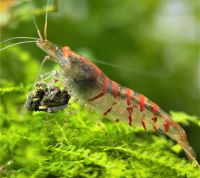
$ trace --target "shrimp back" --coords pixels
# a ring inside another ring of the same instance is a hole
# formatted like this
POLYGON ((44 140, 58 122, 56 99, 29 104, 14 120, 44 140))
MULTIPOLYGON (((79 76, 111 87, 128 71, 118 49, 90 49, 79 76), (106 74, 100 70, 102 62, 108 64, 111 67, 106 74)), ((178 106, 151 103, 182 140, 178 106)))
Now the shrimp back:
POLYGON ((98 111, 105 115, 109 115, 109 117, 114 119, 116 122, 125 121, 131 126, 143 127, 146 130, 157 132, 157 131, 161 131, 168 136, 179 143, 181 145, 187 156, 191 161, 196 160, 194 153, 192 149, 188 143, 185 132, 180 125, 173 121, 167 113, 166 113, 156 104, 143 95, 136 92, 128 88, 124 87, 108 78, 98 67, 88 60, 72 51, 69 47, 66 46, 61 49, 57 47, 50 42, 46 40, 44 41, 38 41, 37 45, 48 54, 49 54, 51 59, 59 64, 61 71, 61 75, 62 81, 64 85, 73 97, 78 98, 82 102, 94 108, 98 111))

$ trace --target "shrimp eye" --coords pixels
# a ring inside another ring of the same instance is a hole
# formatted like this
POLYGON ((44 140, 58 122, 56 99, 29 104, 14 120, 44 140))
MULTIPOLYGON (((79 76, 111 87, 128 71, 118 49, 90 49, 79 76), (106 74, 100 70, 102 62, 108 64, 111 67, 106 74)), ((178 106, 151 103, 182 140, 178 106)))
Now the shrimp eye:
POLYGON ((62 47, 60 45, 56 44, 54 44, 54 47, 56 50, 60 50, 62 47))

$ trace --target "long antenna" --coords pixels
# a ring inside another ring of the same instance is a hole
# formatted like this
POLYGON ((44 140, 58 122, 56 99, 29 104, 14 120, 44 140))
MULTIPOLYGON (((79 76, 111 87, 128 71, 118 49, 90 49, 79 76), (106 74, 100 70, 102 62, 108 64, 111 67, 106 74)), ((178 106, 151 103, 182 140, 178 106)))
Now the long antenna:
POLYGON ((39 38, 32 37, 28 37, 22 36, 24 37, 13 37, 0 42, 0 44, 2 44, 8 41, 14 40, 17 39, 24 39, 35 40, 33 39, 37 40, 39 38))
POLYGON ((132 67, 125 66, 121 66, 117 64, 114 64, 109 62, 103 61, 97 59, 93 59, 91 60, 97 63, 104 64, 102 65, 110 66, 110 67, 122 70, 129 72, 134 72, 134 73, 148 77, 162 78, 166 78, 170 77, 171 73, 169 72, 164 72, 162 73, 158 71, 150 71, 135 69, 132 67))
POLYGON ((48 19, 48 12, 49 0, 47 0, 46 13, 45 18, 44 31, 44 38, 47 39, 47 27, 48 21, 47 23, 48 19))
POLYGON ((2 48, 0 48, 0 52, 4 50, 13 46, 15 46, 21 44, 30 43, 34 43, 32 42, 36 43, 36 41, 22 41, 20 42, 19 42, 6 46, 2 48))
POLYGON ((39 37, 43 42, 43 38, 38 26, 35 19, 34 15, 31 17, 33 17, 33 21, 35 26, 37 30, 37 32, 39 36, 39 37))

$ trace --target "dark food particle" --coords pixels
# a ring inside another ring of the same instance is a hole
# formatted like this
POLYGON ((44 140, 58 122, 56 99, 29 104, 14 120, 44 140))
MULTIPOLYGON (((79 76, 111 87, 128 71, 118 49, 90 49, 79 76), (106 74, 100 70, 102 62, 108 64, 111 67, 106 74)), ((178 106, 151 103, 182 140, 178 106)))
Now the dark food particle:
POLYGON ((36 84, 36 90, 32 91, 29 95, 26 102, 25 106, 28 110, 32 111, 36 111, 55 112, 64 109, 67 105, 70 98, 70 97, 66 89, 65 88, 62 90, 59 88, 55 86, 50 88, 46 83, 42 82, 36 84))

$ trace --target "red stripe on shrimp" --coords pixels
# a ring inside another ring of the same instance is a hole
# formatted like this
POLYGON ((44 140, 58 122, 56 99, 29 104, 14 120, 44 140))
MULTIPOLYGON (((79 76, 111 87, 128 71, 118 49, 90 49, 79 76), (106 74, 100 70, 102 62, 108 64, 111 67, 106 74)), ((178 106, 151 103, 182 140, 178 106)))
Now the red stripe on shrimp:
POLYGON ((112 80, 113 90, 113 95, 115 99, 117 97, 118 89, 119 88, 117 83, 113 81, 112 80))
POLYGON ((127 94, 127 105, 130 105, 131 103, 131 96, 132 90, 131 89, 127 89, 126 96, 127 94))
POLYGON ((107 115, 112 109, 112 107, 110 107, 105 113, 104 111, 104 115, 107 115))
POLYGON ((152 109, 153 107, 153 112, 155 115, 158 111, 158 105, 155 103, 153 103, 152 109))
POLYGON ((155 132, 158 130, 156 126, 156 124, 158 117, 157 119, 158 109, 158 105, 154 103, 153 103, 152 107, 153 113, 152 122, 153 120, 153 127, 155 132))
POLYGON ((164 130, 166 132, 168 132, 170 128, 170 121, 169 120, 165 120, 164 124, 163 122, 164 130))
POLYGON ((145 120, 140 121, 142 122, 142 125, 145 130, 148 129, 146 127, 145 120))
POLYGON ((109 78, 105 76, 105 82, 104 87, 102 92, 95 96, 89 99, 88 100, 88 101, 92 101, 101 97, 104 96, 107 90, 109 85, 109 81, 111 80, 107 79, 109 78))
POLYGON ((141 94, 140 94, 140 110, 142 113, 144 108, 145 96, 141 94))
MULTIPOLYGON (((104 111, 104 115, 106 115, 110 112, 112 111, 112 107, 110 107, 105 113, 104 111)), ((115 102, 114 101, 113 106, 116 105, 117 102, 115 102)))
POLYGON ((144 129, 147 130, 145 120, 145 113, 143 113, 141 122, 144 129))
POLYGON ((132 126, 132 122, 133 120, 132 116, 133 108, 132 106, 128 106, 127 109, 127 110, 129 114, 129 116, 128 121, 130 126, 132 126))
POLYGON ((131 98, 132 90, 131 89, 127 89, 126 93, 127 99, 127 110, 129 114, 129 116, 128 121, 130 126, 132 126, 132 123, 133 119, 132 118, 133 106, 131 106, 131 98))

